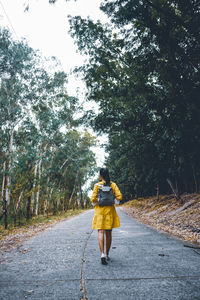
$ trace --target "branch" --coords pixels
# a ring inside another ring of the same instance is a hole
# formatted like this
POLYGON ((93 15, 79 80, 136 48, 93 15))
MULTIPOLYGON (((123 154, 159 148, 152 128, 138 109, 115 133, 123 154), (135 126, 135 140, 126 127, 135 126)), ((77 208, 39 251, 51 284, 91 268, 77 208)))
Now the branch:
MULTIPOLYGON (((148 0, 145 1, 149 4, 149 6, 153 8, 165 16, 168 17, 169 21, 171 20, 169 19, 172 19, 178 23, 178 25, 182 26, 184 29, 192 35, 194 35, 194 31, 193 33, 188 26, 176 15, 170 12, 166 12, 168 11, 162 9, 161 7, 157 6, 150 1, 148 0)), ((198 37, 195 36, 195 39, 196 37, 198 41, 198 37)))
POLYGON ((168 179, 167 180, 167 181, 171 188, 173 192, 175 197, 177 200, 181 200, 182 202, 182 198, 180 196, 178 192, 173 186, 172 182, 168 179))

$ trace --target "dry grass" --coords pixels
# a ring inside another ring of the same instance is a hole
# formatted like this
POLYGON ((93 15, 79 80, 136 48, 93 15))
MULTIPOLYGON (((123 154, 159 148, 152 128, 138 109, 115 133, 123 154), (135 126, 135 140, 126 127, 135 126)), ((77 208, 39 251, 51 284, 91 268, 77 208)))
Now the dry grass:
POLYGON ((169 233, 184 240, 194 243, 200 244, 200 194, 185 194, 181 196, 182 202, 175 199, 173 195, 163 195, 159 197, 159 201, 156 197, 142 198, 132 200, 124 204, 122 208, 127 214, 141 221, 146 224, 169 233))

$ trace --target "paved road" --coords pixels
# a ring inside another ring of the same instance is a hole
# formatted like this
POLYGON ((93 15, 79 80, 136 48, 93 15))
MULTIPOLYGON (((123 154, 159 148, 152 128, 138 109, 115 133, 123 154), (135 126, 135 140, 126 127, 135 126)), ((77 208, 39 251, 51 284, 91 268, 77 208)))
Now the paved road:
POLYGON ((121 222, 121 227, 113 231, 113 240, 111 254, 111 260, 108 266, 101 265, 97 239, 97 231, 92 232, 91 227, 93 212, 92 210, 58 224, 23 243, 21 247, 5 254, 0 258, 6 261, 0 265, 0 299, 20 300, 25 299, 49 299, 76 300, 83 299, 86 295, 88 300, 102 299, 107 300, 128 300, 132 299, 139 300, 200 300, 200 255, 190 248, 184 247, 182 242, 165 234, 161 234, 147 226, 141 224, 118 210, 121 222))

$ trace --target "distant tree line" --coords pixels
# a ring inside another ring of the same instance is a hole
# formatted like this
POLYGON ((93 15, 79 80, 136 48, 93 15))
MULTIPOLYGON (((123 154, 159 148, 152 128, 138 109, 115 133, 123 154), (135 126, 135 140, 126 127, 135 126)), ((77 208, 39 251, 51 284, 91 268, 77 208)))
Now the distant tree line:
POLYGON ((147 0, 103 0, 100 9, 110 18, 110 24, 103 24, 79 17, 70 17, 71 33, 75 40, 81 53, 88 55, 89 59, 81 68, 77 68, 75 72, 81 72, 88 89, 87 99, 95 101, 99 104, 99 113, 89 112, 85 120, 91 124, 97 131, 108 134, 109 141, 107 148, 109 155, 107 162, 112 174, 112 178, 118 182, 127 199, 136 196, 154 195, 156 191, 165 194, 175 190, 177 194, 185 192, 200 192, 200 44, 200 3, 196 0, 181 1, 147 0))
POLYGON ((95 144, 94 138, 87 131, 80 133, 78 129, 80 122, 74 114, 79 111, 78 99, 68 96, 66 88, 67 78, 65 73, 59 70, 59 65, 55 59, 44 59, 23 41, 15 41, 7 30, 1 28, 0 33, 0 159, 0 222, 4 222, 6 228, 11 221, 19 225, 22 218, 30 219, 34 215, 55 213, 77 207, 84 207, 89 198, 82 191, 82 187, 94 170, 95 158, 90 148, 95 144))

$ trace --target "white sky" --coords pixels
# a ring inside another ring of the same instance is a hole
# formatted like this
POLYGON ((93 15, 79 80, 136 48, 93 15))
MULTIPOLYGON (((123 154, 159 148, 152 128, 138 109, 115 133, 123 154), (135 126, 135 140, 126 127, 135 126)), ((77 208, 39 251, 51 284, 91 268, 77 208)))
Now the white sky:
MULTIPOLYGON (((99 6, 102 1, 100 0, 80 0, 76 1, 72 0, 68 1, 62 0, 58 0, 54 5, 50 5, 48 0, 0 0, 0 25, 8 27, 15 37, 19 38, 26 38, 30 46, 35 49, 39 49, 44 56, 56 56, 60 61, 65 72, 69 73, 70 69, 74 68, 75 66, 83 63, 84 57, 79 54, 73 40, 68 33, 69 29, 69 26, 67 18, 68 15, 80 15, 84 17, 90 16, 94 20, 100 19, 103 23, 107 21, 106 16, 99 10, 99 6), (29 12, 24 12, 27 3, 29 3, 29 12)), ((79 84, 74 82, 69 85, 69 93, 75 93, 79 84)))
MULTIPOLYGON (((0 26, 8 27, 13 34, 14 37, 18 39, 25 38, 30 46, 35 49, 39 49, 42 54, 47 57, 52 56, 57 57, 60 61, 63 69, 67 73, 76 66, 83 64, 84 58, 79 54, 73 40, 68 33, 69 29, 69 26, 67 18, 68 15, 80 15, 84 17, 90 16, 94 20, 100 19, 103 23, 108 21, 105 15, 99 10, 99 6, 102 0, 71 0, 66 2, 65 0, 58 0, 54 5, 50 5, 48 0, 0 0, 0 26), (27 3, 29 3, 29 12, 24 12, 27 3)), ((84 85, 81 80, 77 80, 72 76, 68 76, 68 94, 79 98, 83 97, 84 89, 84 85)), ((104 149, 96 148, 97 162, 100 167, 103 163, 105 154, 104 149)), ((105 141, 105 136, 100 140, 105 141)))

